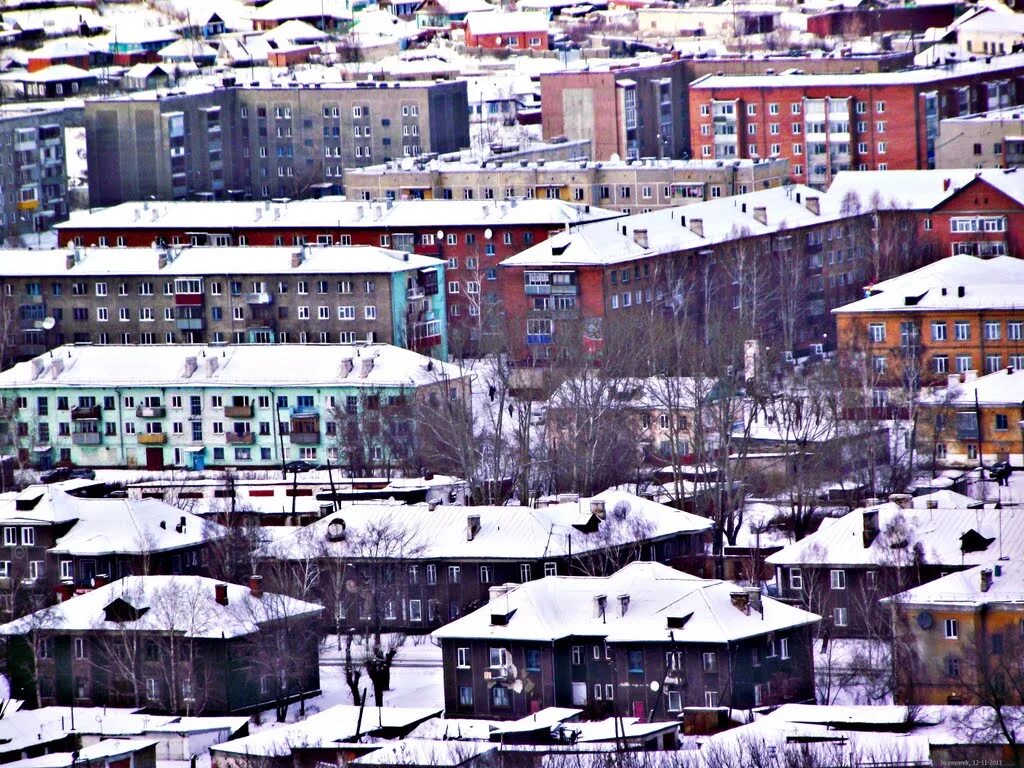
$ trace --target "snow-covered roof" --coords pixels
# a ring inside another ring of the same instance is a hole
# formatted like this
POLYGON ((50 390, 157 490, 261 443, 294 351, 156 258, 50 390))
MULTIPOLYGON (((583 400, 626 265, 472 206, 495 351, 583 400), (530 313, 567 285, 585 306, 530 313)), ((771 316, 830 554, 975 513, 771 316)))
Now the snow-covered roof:
POLYGON ((194 230, 206 227, 219 228, 229 221, 232 227, 280 229, 302 227, 378 229, 408 227, 494 226, 533 225, 561 226, 621 216, 619 212, 552 199, 476 201, 410 200, 375 203, 322 199, 294 201, 288 203, 220 201, 191 201, 127 203, 100 210, 72 212, 70 220, 57 228, 148 229, 178 228, 194 230))
POLYGON ((793 629, 817 622, 818 616, 768 597, 761 597, 762 611, 753 606, 746 610, 734 604, 732 594, 742 589, 728 582, 694 577, 658 563, 635 561, 608 577, 552 576, 518 585, 479 609, 435 631, 432 636, 442 639, 473 638, 500 640, 551 641, 570 636, 602 637, 608 642, 726 643, 768 633, 793 629), (606 598, 604 616, 597 606, 600 595, 606 598), (629 597, 625 615, 621 613, 622 596, 629 597), (499 624, 492 623, 492 613, 506 618, 499 624))
POLYGON ((1021 560, 997 559, 993 555, 988 562, 963 571, 957 572, 905 591, 882 602, 893 601, 902 606, 913 608, 925 605, 938 605, 957 608, 977 608, 1002 604, 1012 604, 1016 610, 1024 611, 1024 564, 1021 560), (983 589, 984 583, 982 577, 982 570, 988 571, 988 587, 983 589))
POLYGON ((48 549, 49 553, 82 556, 101 556, 113 554, 139 554, 170 551, 196 546, 207 540, 219 538, 224 535, 223 527, 155 499, 78 498, 50 485, 31 486, 17 494, 6 494, 0 498, 0 524, 54 524, 74 521, 73 526, 48 549))
POLYGON ((1016 258, 1005 256, 983 259, 968 255, 954 255, 939 260, 902 275, 868 286, 869 296, 832 310, 837 314, 872 312, 919 312, 1024 309, 1024 262, 1016 258))
POLYGON ((699 396, 706 395, 712 391, 714 384, 713 380, 690 377, 658 377, 640 378, 630 377, 610 378, 567 379, 555 390, 549 401, 549 409, 560 409, 563 405, 571 409, 579 401, 580 393, 589 392, 588 397, 599 399, 603 396, 620 402, 623 409, 659 409, 664 410, 684 408, 691 408, 699 396))
POLYGON ((62 277, 156 275, 197 277, 206 275, 281 274, 309 275, 395 273, 443 265, 442 261, 431 257, 369 246, 243 247, 202 246, 203 247, 153 247, 114 248, 84 246, 75 250, 49 250, 7 249, 0 251, 0 276, 57 276, 62 277), (74 265, 68 269, 67 258, 70 253, 76 257, 74 265), (301 262, 294 266, 292 258, 301 253, 301 262), (159 266, 162 257, 167 257, 165 266, 159 266))
POLYGON ((899 170, 885 171, 843 171, 837 174, 828 191, 828 197, 835 197, 840 204, 851 193, 856 196, 862 210, 887 208, 909 210, 929 210, 936 207, 975 180, 980 179, 1019 202, 1024 202, 1024 173, 1019 173, 1016 168, 1006 169, 968 169, 899 170))
MULTIPOLYGON (((922 402, 954 407, 969 407, 972 411, 976 402, 982 406, 1003 406, 1019 409, 1024 396, 1024 369, 1005 368, 972 380, 958 383, 953 386, 936 390, 924 398, 922 402)), ((1016 415, 1010 417, 1016 420, 1016 415)))
POLYGON ((956 19, 947 27, 947 31, 954 31, 962 33, 996 33, 1010 35, 1024 35, 1024 14, 1018 13, 998 3, 969 10, 956 19))
POLYGON ((467 14, 466 19, 466 26, 468 31, 477 36, 523 33, 536 33, 547 32, 549 25, 549 21, 546 13, 528 12, 510 12, 474 11, 467 14))
MULTIPOLYGON (((66 707, 44 707, 37 709, 20 709, 15 712, 5 711, 0 720, 0 752, 9 754, 65 738, 70 728, 70 709, 66 707)), ((136 736, 153 727, 158 727, 176 720, 174 715, 136 714, 136 710, 100 707, 74 707, 76 730, 80 733, 107 736, 136 736)))
POLYGON ((503 261, 502 266, 547 266, 608 265, 680 251, 709 248, 714 245, 737 239, 841 220, 847 215, 841 208, 839 200, 802 185, 793 185, 711 200, 598 222, 557 234, 503 261), (807 199, 818 200, 820 213, 814 213, 807 206, 807 199), (764 208, 764 223, 760 217, 760 208, 764 208), (646 234, 646 240, 637 233, 646 234))
POLYGON ((82 80, 96 77, 95 73, 67 64, 56 64, 43 69, 18 75, 16 79, 22 82, 61 82, 75 80, 82 80))
POLYGON ((61 38, 47 42, 30 53, 30 59, 48 59, 88 55, 98 52, 106 52, 106 48, 98 45, 92 40, 85 38, 61 38))
POLYGON ((326 40, 330 38, 329 34, 323 32, 312 25, 299 19, 293 18, 269 30, 262 35, 263 39, 269 42, 273 42, 279 45, 283 43, 308 43, 326 40))
POLYGON ((148 748, 154 748, 159 742, 155 740, 145 739, 106 739, 84 747, 74 752, 55 752, 10 763, 11 768, 69 768, 77 764, 90 765, 95 761, 103 764, 114 759, 124 757, 130 758, 132 754, 148 748))
POLYGON ((896 503, 887 502, 877 506, 853 511, 839 518, 826 518, 816 532, 765 558, 769 564, 783 566, 909 566, 917 562, 942 566, 965 566, 988 562, 1002 554, 1014 557, 1024 556, 1024 510, 1013 508, 921 508, 901 509, 896 503), (878 532, 865 547, 865 513, 878 511, 878 532))
POLYGON ((477 741, 435 740, 406 738, 383 744, 381 748, 351 761, 347 764, 358 766, 368 765, 407 768, 411 766, 433 766, 454 768, 498 749, 498 744, 477 741))
POLYGON ((336 705, 296 723, 282 727, 266 729, 252 735, 211 747, 211 752, 244 755, 248 758, 259 757, 276 757, 290 752, 294 749, 317 749, 340 745, 357 737, 383 730, 407 729, 441 714, 442 708, 380 707, 368 706, 364 708, 352 705, 336 705))
POLYGON ((707 519, 620 491, 606 491, 592 498, 540 508, 508 506, 440 506, 430 511, 422 505, 389 506, 357 504, 336 512, 292 533, 286 533, 266 548, 267 554, 284 559, 308 557, 312 553, 324 552, 339 557, 357 557, 366 548, 360 546, 360 537, 384 528, 400 532, 406 543, 402 556, 423 559, 505 559, 559 557, 630 544, 640 537, 648 540, 710 530, 711 522, 707 519), (604 502, 606 516, 593 533, 585 533, 575 526, 585 527, 591 520, 591 501, 604 502), (339 520, 344 523, 345 540, 329 541, 328 534, 339 520), (468 516, 479 516, 479 527, 470 541, 467 534, 468 516))
MULTIPOLYGON (((465 15, 471 12, 479 12, 496 11, 497 7, 486 0, 434 0, 448 15, 465 15)), ((421 10, 427 11, 426 7, 421 10)))
POLYGON ((213 47, 201 40, 191 39, 179 39, 158 50, 158 55, 163 58, 174 58, 213 57, 216 55, 216 51, 213 47))
MULTIPOLYGON (((399 163, 384 163, 356 168, 346 169, 346 177, 358 179, 367 175, 420 174, 426 171, 448 173, 493 173, 497 167, 508 173, 535 171, 541 173, 596 169, 607 171, 636 170, 640 174, 649 169, 667 169, 681 172, 723 169, 718 160, 662 158, 647 161, 611 160, 598 161, 586 160, 559 160, 545 159, 542 165, 536 160, 529 160, 524 167, 516 160, 504 161, 499 165, 500 158, 487 159, 483 163, 470 157, 460 158, 456 160, 436 158, 424 163, 424 170, 420 170, 415 166, 404 170, 399 163)), ((473 94, 474 85, 480 87, 482 92, 480 97, 485 99, 507 97, 510 90, 515 94, 532 94, 535 90, 531 80, 529 86, 518 78, 475 78, 467 82, 471 102, 477 101, 473 94)), ((727 167, 746 170, 765 163, 744 158, 730 160, 727 167)), ((677 183, 702 183, 699 177, 690 182, 681 180, 677 183)))
POLYGON ((142 387, 265 387, 269 386, 320 387, 414 387, 436 383, 443 378, 458 379, 462 375, 456 366, 431 359, 412 351, 385 344, 346 345, 340 344, 308 345, 244 345, 159 345, 63 346, 29 361, 19 363, 0 374, 0 389, 137 386, 142 387), (44 368, 38 373, 39 362, 44 368))
POLYGON ((1024 53, 987 58, 978 57, 975 61, 963 61, 947 67, 914 68, 901 70, 843 74, 810 74, 788 71, 773 75, 708 75, 693 82, 689 86, 691 90, 719 89, 723 90, 753 88, 767 88, 774 89, 791 87, 806 88, 819 87, 837 89, 876 86, 911 86, 938 83, 952 79, 958 80, 1016 69, 1024 65, 1024 53))
POLYGON ((37 612, 0 626, 0 635, 22 635, 39 625, 39 614, 45 613, 44 624, 49 631, 72 632, 87 631, 95 633, 133 631, 147 632, 172 630, 184 637, 210 639, 243 637, 258 631, 261 625, 285 618, 312 617, 324 609, 319 605, 268 592, 254 598, 248 586, 227 584, 227 606, 217 602, 215 588, 221 582, 201 576, 149 576, 129 576, 37 612), (107 620, 107 607, 116 612, 114 617, 123 621, 107 620))

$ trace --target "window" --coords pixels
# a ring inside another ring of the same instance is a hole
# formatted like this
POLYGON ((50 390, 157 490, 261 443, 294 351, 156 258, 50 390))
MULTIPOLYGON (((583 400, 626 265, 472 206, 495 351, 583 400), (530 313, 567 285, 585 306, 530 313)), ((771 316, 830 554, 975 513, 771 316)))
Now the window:
POLYGON ((422 621, 422 610, 421 601, 417 599, 413 599, 409 601, 409 617, 411 621, 422 621))
POLYGON ((830 573, 831 590, 842 590, 846 589, 846 575, 844 570, 839 570, 833 569, 830 573))
POLYGON ((802 573, 800 568, 789 568, 789 574, 790 588, 794 590, 802 590, 802 573))
POLYGON ((557 575, 557 567, 556 563, 552 562, 545 562, 544 565, 544 575, 545 577, 557 575))
POLYGON ((967 321, 956 321, 954 324, 954 338, 958 341, 965 341, 970 340, 971 335, 970 332, 970 323, 967 321))
POLYGON ((833 624, 837 627, 846 627, 848 624, 848 609, 845 607, 835 607, 833 610, 833 624))
POLYGON ((951 677, 958 677, 960 673, 960 661, 959 657, 950 654, 945 660, 946 674, 951 677))
POLYGON ((874 343, 884 342, 886 337, 886 331, 884 323, 870 323, 868 328, 870 341, 874 343))
POLYGON ((984 335, 985 339, 991 341, 1000 340, 1001 336, 1001 322, 997 321, 986 321, 984 324, 984 335))
POLYGON ((34 546, 35 542, 34 528, 30 527, 21 527, 21 538, 23 546, 34 546))
POLYGON ((995 416, 995 429, 998 431, 1004 431, 1008 430, 1008 417, 1006 414, 998 413, 995 416))
POLYGON ((45 571, 43 561, 29 561, 28 578, 31 581, 35 581, 43 578, 45 571))
POLYGON ((644 670, 644 660, 643 651, 639 650, 629 650, 627 653, 628 672, 632 674, 643 674, 644 670))
POLYGON ((14 527, 6 527, 3 529, 4 545, 7 546, 17 546, 17 529, 14 527))
POLYGON ((459 686, 459 703, 460 707, 471 708, 473 705, 473 691, 472 686, 459 686))
POLYGON ((448 567, 448 582, 451 584, 457 584, 461 582, 461 567, 457 565, 453 565, 448 567))
POLYGON ((521 582, 525 583, 531 579, 531 564, 520 564, 520 576, 521 582))
POLYGON ((571 651, 571 663, 576 666, 582 665, 583 661, 583 646, 572 646, 571 651))
POLYGON ((434 564, 429 564, 426 568, 426 577, 428 585, 433 585, 437 583, 437 566, 434 564))
POLYGON ((947 618, 944 622, 944 635, 946 639, 958 639, 959 623, 957 619, 947 618))
POLYGON ((459 647, 457 650, 457 668, 470 668, 470 648, 466 647, 459 647))
POLYGON ((85 639, 77 636, 74 640, 74 658, 80 660, 86 658, 85 639))
POLYGON ((704 652, 702 655, 702 667, 704 672, 709 673, 717 672, 717 657, 715 652, 704 652))
MULTIPOLYGON (((508 650, 504 648, 494 647, 489 647, 489 666, 493 668, 509 666, 509 657, 508 650)), ((574 646, 573 649, 575 651, 580 646, 574 646)))
POLYGON ((538 649, 527 649, 525 653, 525 662, 526 670, 536 672, 540 671, 541 659, 541 651, 538 649))
POLYGON ((506 709, 511 707, 512 703, 510 689, 504 687, 499 685, 491 688, 491 700, 492 708, 499 709, 506 709))
POLYGON ((931 323, 932 341, 947 341, 947 323, 943 321, 934 321, 931 323))

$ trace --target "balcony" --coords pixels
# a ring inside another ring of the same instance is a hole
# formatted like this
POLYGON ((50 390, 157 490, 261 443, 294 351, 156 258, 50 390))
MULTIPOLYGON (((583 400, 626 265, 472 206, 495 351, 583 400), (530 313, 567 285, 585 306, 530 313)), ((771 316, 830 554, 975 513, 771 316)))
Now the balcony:
POLYGON ((553 343, 553 334, 527 334, 527 344, 532 344, 547 345, 553 343))
POLYGON ((254 411, 252 404, 241 404, 239 405, 235 405, 225 406, 224 413, 226 418, 252 418, 254 411))
POLYGON ((201 318, 178 318, 175 322, 178 330, 203 330, 204 326, 204 320, 201 318))
POLYGON ((98 420, 101 416, 101 410, 99 406, 78 406, 71 409, 71 418, 73 421, 88 420, 98 420))
POLYGON ((255 293, 248 293, 243 296, 246 303, 254 305, 269 305, 273 303, 273 295, 267 292, 259 292, 255 293))
POLYGON ((290 415, 292 419, 300 419, 304 418, 309 419, 315 419, 319 418, 320 409, 314 406, 301 405, 290 408, 290 415))
POLYGON ((321 439, 319 431, 313 432, 296 432, 292 431, 289 436, 291 444, 296 445, 316 445, 320 443, 321 439))
POLYGON ((142 445, 164 445, 167 441, 167 437, 165 433, 144 433, 138 435, 138 443, 142 445))
POLYGON ((226 435, 226 440, 229 445, 255 445, 255 433, 251 432, 240 433, 228 432, 226 435))
POLYGON ((100 445, 102 436, 99 432, 74 432, 71 436, 73 445, 100 445))
POLYGON ((204 295, 200 293, 176 293, 174 297, 174 302, 176 306, 201 306, 204 302, 204 295))
POLYGON ((165 415, 165 408, 161 406, 141 406, 141 405, 136 408, 136 416, 140 418, 163 418, 165 415))

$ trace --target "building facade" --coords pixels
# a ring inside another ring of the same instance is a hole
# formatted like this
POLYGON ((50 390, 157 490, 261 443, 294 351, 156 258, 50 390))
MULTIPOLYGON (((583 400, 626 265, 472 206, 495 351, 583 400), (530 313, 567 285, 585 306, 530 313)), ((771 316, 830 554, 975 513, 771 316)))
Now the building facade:
POLYGON ((66 153, 63 112, 56 110, 26 110, 0 112, 0 234, 4 240, 43 231, 66 219, 68 215, 66 153))
POLYGON ((1018 105, 986 112, 944 119, 940 122, 938 141, 936 147, 936 168, 961 168, 967 166, 981 168, 1011 168, 1024 164, 1024 107, 1018 105))
POLYGON ((548 577, 528 584, 495 588, 487 605, 432 633, 442 644, 446 711, 464 717, 521 718, 548 706, 579 707, 593 717, 630 716, 649 722, 676 718, 684 707, 752 707, 814 699, 810 637, 820 617, 725 582, 691 577, 656 563, 634 562, 608 577, 548 577))
POLYGON ((779 186, 789 177, 788 163, 783 160, 690 161, 650 158, 646 160, 590 162, 586 160, 521 162, 492 160, 475 163, 420 162, 408 169, 397 163, 345 170, 344 192, 351 199, 490 199, 499 198, 554 199, 629 213, 642 212, 779 186))
POLYGON ((292 202, 189 202, 126 204, 101 211, 79 212, 58 229, 60 242, 72 245, 149 246, 155 241, 170 245, 275 246, 310 244, 368 245, 432 257, 447 262, 444 272, 450 348, 460 350, 478 342, 489 318, 499 318, 501 310, 498 263, 523 249, 547 239, 551 233, 584 222, 615 218, 618 212, 550 199, 464 199, 456 200, 423 200, 370 202, 315 200, 292 202))
POLYGON ((1017 54, 938 67, 872 74, 821 75, 789 73, 754 76, 707 76, 690 84, 690 139, 694 157, 723 159, 767 157, 782 157, 790 160, 792 181, 827 187, 838 172, 848 170, 934 169, 941 119, 1014 105, 1024 85, 1024 55, 1017 54))
POLYGON ((224 86, 198 92, 163 92, 87 101, 85 117, 91 204, 112 205, 132 200, 147 200, 307 197, 340 184, 342 169, 433 152, 451 152, 470 146, 466 82, 409 83, 365 82, 330 85, 236 85, 231 78, 224 86))
POLYGON ((377 247, 302 246, 282 247, 176 247, 120 248, 102 247, 75 247, 68 251, 8 251, 0 262, 1 306, 7 306, 13 321, 6 347, 9 358, 24 359, 63 344, 330 343, 378 342, 412 349, 444 359, 447 354, 445 261, 377 247))
POLYGON ((372 410, 388 421, 388 430, 366 448, 380 461, 412 447, 414 439, 407 403, 420 398, 462 398, 468 385, 457 368, 407 350, 380 344, 334 345, 66 346, 19 364, 0 374, 0 394, 9 417, 0 439, 27 464, 135 467, 278 466, 295 459, 346 467, 352 456, 338 422, 372 410))

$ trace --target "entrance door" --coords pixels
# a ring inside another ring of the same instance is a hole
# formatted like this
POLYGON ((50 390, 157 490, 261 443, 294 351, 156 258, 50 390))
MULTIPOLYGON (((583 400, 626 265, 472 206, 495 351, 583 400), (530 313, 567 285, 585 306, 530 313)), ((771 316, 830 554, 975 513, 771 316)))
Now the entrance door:
POLYGON ((587 687, 586 682, 572 682, 572 706, 585 706, 587 702, 587 687))
POLYGON ((645 720, 645 705, 643 701, 634 701, 632 705, 633 712, 633 716, 643 723, 645 720))
POLYGON ((162 470, 164 467, 163 449, 159 447, 146 447, 146 470, 162 470))

